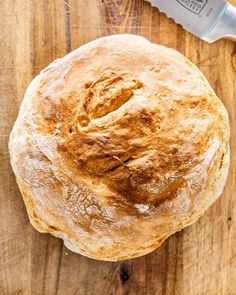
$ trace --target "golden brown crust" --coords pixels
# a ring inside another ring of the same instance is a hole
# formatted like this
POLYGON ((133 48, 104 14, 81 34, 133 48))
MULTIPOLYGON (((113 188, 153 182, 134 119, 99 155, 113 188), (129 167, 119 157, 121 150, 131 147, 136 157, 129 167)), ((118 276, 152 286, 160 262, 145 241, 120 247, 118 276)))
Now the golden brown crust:
POLYGON ((55 61, 44 70, 31 82, 24 98, 19 115, 12 132, 9 145, 12 165, 32 223, 36 229, 63 238, 67 247, 74 251, 93 258, 112 261, 141 256, 154 250, 170 235, 195 221, 220 195, 226 181, 229 163, 229 126, 227 113, 223 105, 199 70, 181 54, 174 50, 151 43, 144 38, 132 35, 117 35, 99 39, 79 48, 63 58, 55 61))

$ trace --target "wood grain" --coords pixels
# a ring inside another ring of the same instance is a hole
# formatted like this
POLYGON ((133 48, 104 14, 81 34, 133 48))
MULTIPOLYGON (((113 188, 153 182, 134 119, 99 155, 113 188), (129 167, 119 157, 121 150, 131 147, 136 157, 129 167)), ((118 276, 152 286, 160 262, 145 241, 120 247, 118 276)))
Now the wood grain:
MULTIPOLYGON (((0 2, 0 160, 0 276, 0 294, 67 295, 120 294, 143 295, 236 295, 236 141, 236 43, 226 40, 210 45, 191 35, 142 0, 89 0, 5 0, 0 2), (49 235, 37 233, 29 223, 25 208, 10 167, 7 145, 9 133, 16 118, 21 100, 28 84, 35 75, 55 58, 60 57, 82 44, 101 36, 116 33, 133 33, 143 35, 152 41, 175 48, 183 53, 200 67, 229 111, 232 131, 231 142, 231 167, 227 185, 222 196, 197 223, 168 239, 160 248, 149 255, 138 259, 117 263, 100 262, 86 258, 68 251, 60 240, 49 235)), ((236 0, 230 2, 236 5, 236 0)))

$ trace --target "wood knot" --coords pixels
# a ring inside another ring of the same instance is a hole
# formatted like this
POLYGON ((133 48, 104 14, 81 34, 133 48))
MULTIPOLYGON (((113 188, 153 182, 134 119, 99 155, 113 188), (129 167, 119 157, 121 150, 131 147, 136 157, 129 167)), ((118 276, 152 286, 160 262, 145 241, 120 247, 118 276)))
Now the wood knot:
POLYGON ((127 282, 129 280, 130 276, 130 270, 128 266, 129 265, 127 265, 123 263, 120 268, 120 278, 123 284, 127 282))

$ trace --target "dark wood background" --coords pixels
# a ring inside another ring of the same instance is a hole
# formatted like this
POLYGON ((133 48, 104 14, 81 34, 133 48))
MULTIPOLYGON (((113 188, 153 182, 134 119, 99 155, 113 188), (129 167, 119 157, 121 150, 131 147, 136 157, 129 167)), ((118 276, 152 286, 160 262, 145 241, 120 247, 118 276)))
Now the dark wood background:
MULTIPOLYGON (((210 45, 191 35, 142 0, 64 0, 2 0, 0 4, 0 232, 0 294, 67 295, 108 295, 114 294, 149 295, 236 295, 236 139, 236 43, 226 40, 210 45), (36 232, 30 224, 10 166, 7 146, 9 134, 18 112, 21 101, 28 83, 50 62, 83 44, 98 37, 117 33, 133 33, 143 35, 152 41, 175 48, 183 53, 200 67, 229 111, 232 131, 231 144, 232 155, 230 172, 227 185, 222 196, 197 223, 168 239, 159 249, 144 257, 129 261, 113 263, 95 261, 70 252, 63 245, 62 241, 51 236, 36 232)), ((236 0, 230 2, 236 5, 236 0)))

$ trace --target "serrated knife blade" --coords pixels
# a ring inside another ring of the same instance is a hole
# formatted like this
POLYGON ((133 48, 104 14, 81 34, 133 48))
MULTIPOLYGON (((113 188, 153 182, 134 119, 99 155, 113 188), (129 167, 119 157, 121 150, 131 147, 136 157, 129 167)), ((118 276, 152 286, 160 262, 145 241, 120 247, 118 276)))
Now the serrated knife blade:
POLYGON ((168 17, 173 19, 176 23, 181 25, 183 28, 204 40, 210 43, 218 40, 222 38, 227 38, 231 39, 236 40, 236 9, 234 6, 223 0, 147 0, 145 1, 150 2, 152 6, 157 7, 160 11, 165 13, 168 17))

